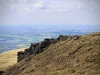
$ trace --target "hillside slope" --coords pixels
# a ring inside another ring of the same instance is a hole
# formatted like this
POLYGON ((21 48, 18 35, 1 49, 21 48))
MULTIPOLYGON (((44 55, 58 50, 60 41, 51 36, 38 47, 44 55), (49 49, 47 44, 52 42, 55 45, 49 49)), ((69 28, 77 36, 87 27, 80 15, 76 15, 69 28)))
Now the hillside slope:
POLYGON ((6 71, 3 75, 100 75, 100 33, 94 33, 92 34, 87 34, 82 36, 78 36, 78 38, 73 36, 69 36, 64 40, 60 40, 55 43, 50 44, 49 46, 45 48, 43 52, 39 53, 36 55, 32 54, 29 56, 24 58, 16 64, 14 65, 6 71))

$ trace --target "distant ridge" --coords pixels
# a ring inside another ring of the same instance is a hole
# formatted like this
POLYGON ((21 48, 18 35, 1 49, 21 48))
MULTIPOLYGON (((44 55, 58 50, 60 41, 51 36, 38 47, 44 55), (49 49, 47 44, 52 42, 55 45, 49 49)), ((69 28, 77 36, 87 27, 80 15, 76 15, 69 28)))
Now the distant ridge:
POLYGON ((77 35, 69 36, 65 36, 61 35, 57 38, 48 39, 48 38, 43 41, 39 43, 33 44, 31 44, 31 46, 23 52, 18 52, 18 63, 17 63, 7 70, 3 75, 99 75, 100 73, 100 32, 96 33, 88 34, 86 34, 82 36, 77 35))

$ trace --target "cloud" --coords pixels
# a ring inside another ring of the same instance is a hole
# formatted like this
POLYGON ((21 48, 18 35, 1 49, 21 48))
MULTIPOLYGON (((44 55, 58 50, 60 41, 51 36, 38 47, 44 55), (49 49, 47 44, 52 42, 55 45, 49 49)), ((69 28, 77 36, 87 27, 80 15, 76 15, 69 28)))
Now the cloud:
POLYGON ((24 8, 25 11, 29 12, 30 11, 29 8, 24 8))
POLYGON ((77 9, 81 9, 82 7, 82 5, 78 5, 77 9))
POLYGON ((28 3, 37 2, 39 0, 0 0, 0 3, 28 3))
POLYGON ((17 2, 23 3, 27 2, 27 0, 17 0, 17 2))
POLYGON ((10 5, 10 9, 13 10, 14 8, 14 6, 12 5, 10 5))
POLYGON ((67 8, 59 8, 55 9, 55 11, 64 12, 68 10, 69 10, 68 6, 67 8))
POLYGON ((61 8, 57 7, 59 8, 53 8, 45 9, 46 12, 65 12, 69 10, 68 6, 67 8, 63 8, 59 7, 61 8))
POLYGON ((45 8, 47 6, 41 1, 40 1, 34 4, 35 9, 36 8, 45 8))
POLYGON ((74 9, 75 8, 74 5, 71 5, 71 8, 74 9))
MULTIPOLYGON (((33 24, 36 21, 37 23, 43 19, 44 17, 44 22, 47 22, 47 19, 52 22, 52 21, 56 22, 55 21, 60 22, 60 20, 65 20, 65 22, 67 25, 66 18, 68 18, 68 23, 70 20, 74 20, 72 22, 77 19, 78 19, 77 15, 78 17, 79 15, 79 21, 81 17, 80 18, 81 14, 83 17, 82 21, 83 20, 87 19, 87 15, 89 19, 89 16, 91 20, 92 17, 90 17, 94 15, 94 17, 97 16, 98 19, 95 18, 96 20, 99 20, 100 18, 98 18, 100 13, 100 4, 96 2, 100 2, 100 0, 80 0, 82 1, 76 0, 39 0, 41 1, 37 0, 0 0, 0 17, 2 21, 1 15, 3 17, 4 17, 5 20, 3 21, 6 21, 6 16, 10 16, 8 18, 8 20, 10 20, 9 18, 13 16, 12 15, 21 17, 22 19, 23 20, 28 18, 28 19, 32 20, 33 24), (65 19, 62 19, 64 18, 65 16, 65 19), (60 18, 61 16, 62 18, 60 18), (58 20, 59 17, 59 21, 58 20), (33 17, 34 16, 36 17, 33 17), (43 17, 40 17, 41 16, 43 17), (34 19, 34 22, 33 21, 34 19)), ((11 23, 14 18, 15 20, 15 17, 13 17, 11 21, 11 23)), ((17 17, 15 21, 20 19, 18 18, 17 17)), ((79 22, 78 20, 77 22, 79 22)), ((64 24, 64 21, 63 22, 64 24)), ((84 22, 85 24, 85 21, 84 22)))

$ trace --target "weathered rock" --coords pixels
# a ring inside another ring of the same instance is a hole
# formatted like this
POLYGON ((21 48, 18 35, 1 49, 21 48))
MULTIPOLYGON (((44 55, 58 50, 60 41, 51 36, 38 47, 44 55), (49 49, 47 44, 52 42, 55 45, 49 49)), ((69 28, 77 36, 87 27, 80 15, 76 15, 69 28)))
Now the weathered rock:
POLYGON ((50 38, 43 39, 45 40, 39 43, 32 43, 28 49, 24 49, 26 50, 23 52, 22 51, 17 53, 18 58, 17 56, 17 62, 21 61, 23 58, 27 58, 31 55, 33 54, 36 55, 44 51, 42 50, 45 48, 46 48, 51 44, 55 43, 59 41, 63 41, 67 39, 69 37, 67 36, 59 35, 59 37, 54 39, 55 38, 49 39, 50 38))
POLYGON ((68 36, 59 35, 59 37, 57 38, 59 42, 61 40, 62 41, 66 40, 68 37, 68 36))

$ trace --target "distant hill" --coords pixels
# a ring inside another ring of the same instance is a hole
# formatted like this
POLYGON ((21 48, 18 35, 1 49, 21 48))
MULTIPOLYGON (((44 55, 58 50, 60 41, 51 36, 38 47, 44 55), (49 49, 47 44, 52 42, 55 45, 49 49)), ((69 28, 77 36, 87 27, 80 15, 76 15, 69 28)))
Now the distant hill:
POLYGON ((48 39, 48 38, 43 41, 39 43, 33 44, 31 44, 31 46, 23 52, 18 52, 18 63, 15 64, 4 73, 3 75, 100 75, 100 32, 97 33, 87 34, 86 34, 82 36, 77 35, 69 36, 65 36, 61 35, 57 38, 48 39))

